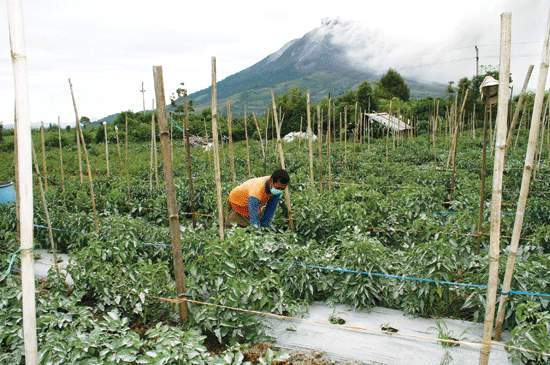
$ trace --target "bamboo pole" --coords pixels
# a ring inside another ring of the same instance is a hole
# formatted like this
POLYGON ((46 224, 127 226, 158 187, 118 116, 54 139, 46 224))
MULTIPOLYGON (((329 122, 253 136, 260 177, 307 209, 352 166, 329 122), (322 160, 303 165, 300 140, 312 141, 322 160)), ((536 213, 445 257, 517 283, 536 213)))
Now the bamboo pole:
POLYGON ((490 242, 489 265, 489 275, 483 335, 479 363, 481 365, 487 365, 491 348, 489 343, 492 338, 496 299, 498 286, 498 274, 500 243, 501 217, 502 187, 502 182, 504 159, 504 153, 506 144, 509 83, 511 36, 511 13, 501 13, 501 40, 499 70, 499 94, 496 133, 496 146, 493 177, 493 189, 491 207, 491 227, 490 242))
POLYGON ((58 115, 58 128, 59 146, 60 164, 60 168, 62 185, 62 189, 63 199, 64 205, 66 205, 66 197, 65 186, 64 177, 63 156, 63 151, 62 146, 61 131, 60 118, 58 115))
POLYGON ((469 90, 470 89, 467 89, 465 94, 459 115, 458 122, 455 131, 455 132, 452 151, 453 149, 452 162, 453 169, 452 176, 452 181, 450 195, 450 201, 452 201, 454 190, 455 184, 456 164, 457 144, 458 131, 460 126, 465 105, 468 96, 469 90))
POLYGON ((45 143, 44 128, 44 124, 42 120, 41 123, 41 129, 40 127, 41 133, 41 138, 42 156, 43 168, 44 174, 45 190, 47 193, 48 189, 48 185, 46 157, 45 143))
POLYGON ((487 131, 487 107, 486 105, 484 116, 484 123, 482 159, 481 181, 480 198, 479 208, 478 227, 477 231, 478 233, 476 254, 479 255, 481 246, 481 240, 482 226, 484 211, 485 190, 486 170, 486 153, 487 131))
POLYGON ((536 157, 536 162, 533 171, 533 179, 535 180, 537 177, 537 173, 540 167, 540 164, 543 151, 544 147, 544 136, 546 122, 543 119, 542 126, 542 130, 540 134, 540 141, 539 146, 536 153, 539 157, 536 157))
POLYGON ((252 112, 253 119, 257 130, 260 142, 260 145, 262 150, 262 154, 265 161, 266 156, 266 152, 263 145, 261 131, 254 112, 252 112))
MULTIPOLYGON (((529 81, 534 67, 534 65, 530 65, 528 69, 520 95, 518 101, 513 117, 509 132, 507 137, 505 151, 505 158, 507 154, 511 145, 513 134, 519 115, 521 109, 523 104, 524 98, 529 81)), ((519 135, 519 129, 518 132, 519 135)))
POLYGON ((457 140, 457 135, 459 123, 458 108, 458 92, 457 92, 455 100, 455 105, 454 110, 453 108, 454 113, 452 113, 449 119, 449 130, 450 146, 448 158, 446 166, 446 170, 448 170, 451 162, 452 157, 454 153, 456 140, 457 140), (451 127, 451 123, 454 118, 455 122, 453 126, 455 127, 453 132, 451 127))
POLYGON ((268 174, 267 173, 267 162, 268 144, 268 134, 269 116, 269 108, 266 112, 266 119, 265 138, 265 145, 266 155, 264 155, 264 175, 268 174))
POLYGON ((85 158, 87 169, 89 181, 90 193, 91 203, 94 217, 94 221, 96 230, 96 232, 99 232, 99 225, 95 202, 93 186, 93 181, 90 163, 83 134, 82 129, 80 129, 80 134, 81 142, 85 158))
MULTIPOLYGON (((155 109, 153 105, 152 112, 152 118, 153 138, 153 142, 154 162, 155 184, 157 187, 159 183, 158 174, 158 155, 157 151, 156 132, 156 128, 155 115, 154 113, 155 109)), ((158 108, 158 104, 157 103, 157 108, 158 108)))
POLYGON ((119 164, 120 175, 122 178, 123 171, 121 155, 119 140, 118 128, 115 124, 115 131, 117 147, 118 158, 119 164))
POLYGON ((437 126, 439 103, 439 99, 437 102, 436 112, 434 116, 433 136, 433 140, 434 158, 434 164, 437 165, 437 153, 436 144, 437 126))
POLYGON ((340 145, 343 141, 342 134, 343 131, 342 130, 342 114, 343 113, 339 112, 339 119, 340 135, 339 134, 340 145))
MULTIPOLYGON (((181 249, 181 235, 178 214, 176 194, 173 173, 171 148, 169 130, 167 120, 166 102, 163 77, 162 66, 153 66, 153 70, 159 127, 163 164, 164 179, 166 194, 171 241, 172 254, 176 285, 176 294, 178 299, 186 299, 185 278, 182 250, 181 249)), ((179 302, 178 307, 181 324, 183 324, 187 321, 188 313, 187 302, 179 302)))
POLYGON ((235 169, 234 158, 233 144, 232 137, 232 132, 231 128, 232 118, 230 106, 230 102, 228 100, 227 103, 227 114, 228 126, 229 148, 230 160, 231 168, 232 182, 234 186, 236 183, 235 169))
POLYGON ((153 149, 155 136, 154 129, 154 123, 152 120, 151 125, 151 137, 150 142, 151 140, 150 149, 150 161, 149 182, 149 188, 151 192, 153 188, 153 174, 154 154, 154 147, 153 149))
POLYGON ((224 241, 224 212, 222 200, 221 179, 218 146, 218 128, 217 99, 216 69, 216 58, 212 56, 211 66, 212 64, 212 95, 211 99, 212 105, 212 126, 214 154, 215 179, 217 195, 218 212, 219 234, 221 240, 224 241))
POLYGON ((525 162, 524 171, 516 213, 506 270, 502 287, 502 291, 500 299, 495 330, 495 339, 499 340, 501 335, 506 310, 505 306, 510 290, 517 253, 529 190, 534 158, 539 135, 540 124, 545 91, 544 90, 546 84, 550 60, 550 15, 549 13, 546 29, 538 82, 535 98, 525 162))
POLYGON ((132 201, 131 200, 130 189, 129 169, 129 165, 128 144, 128 126, 127 113, 125 113, 125 152, 126 168, 126 172, 127 188, 128 202, 132 201))
POLYGON ((108 139, 106 124, 105 120, 103 123, 104 128, 105 142, 105 147, 106 163, 107 173, 107 177, 110 177, 109 158, 108 139))
POLYGON ((323 138, 322 133, 322 127, 320 113, 320 107, 321 106, 317 105, 317 110, 318 132, 318 147, 319 169, 319 187, 321 194, 323 191, 323 173, 322 166, 323 168, 322 161, 322 142, 323 138))
POLYGON ((390 101, 390 105, 388 117, 387 131, 386 136, 386 162, 390 161, 389 160, 389 141, 390 125, 392 110, 392 103, 393 99, 391 100, 390 101))
POLYGON ((69 82, 74 109, 76 117, 76 137, 77 145, 78 157, 79 165, 80 181, 82 185, 84 181, 83 178, 83 173, 82 160, 80 142, 80 132, 81 128, 80 121, 76 104, 75 98, 71 81, 70 77, 68 80, 69 82))
POLYGON ((516 150, 519 137, 520 133, 521 133, 522 123, 524 119, 527 105, 524 105, 523 108, 522 112, 522 116, 520 120, 520 124, 519 124, 514 145, 514 150, 516 150))
POLYGON ((41 195, 42 205, 43 203, 44 212, 47 224, 48 231, 53 257, 54 262, 54 266, 56 270, 59 280, 59 275, 60 275, 55 247, 52 230, 51 222, 49 212, 45 195, 45 190, 43 186, 41 175, 37 158, 34 146, 34 143, 32 143, 32 152, 35 168, 36 173, 38 178, 41 195))
MULTIPOLYGON (((281 137, 280 128, 277 116, 276 105, 273 89, 271 89, 271 95, 273 111, 274 121, 276 126, 277 140, 277 145, 280 158, 281 166, 282 170, 286 169, 285 165, 284 154, 282 146, 282 142, 281 137)), ((288 213, 289 224, 292 232, 296 231, 295 230, 294 225, 294 221, 292 215, 291 203, 290 198, 290 194, 288 186, 285 189, 285 197, 288 213)))
POLYGON ((27 365, 35 365, 39 362, 37 350, 35 291, 33 236, 33 192, 32 169, 32 154, 30 148, 32 141, 30 122, 30 110, 28 89, 27 66, 21 0, 7 0, 7 6, 11 56, 13 65, 17 134, 16 141, 17 169, 16 174, 19 211, 19 230, 21 257, 22 308, 25 361, 27 365))
POLYGON ((301 146, 302 132, 303 120, 303 116, 301 116, 300 119, 300 127, 299 131, 298 146, 299 144, 298 148, 299 152, 301 150, 301 146))
POLYGON ((188 103, 187 90, 183 90, 184 96, 184 102, 185 124, 184 128, 185 130, 186 146, 189 184, 190 197, 191 207, 192 216, 193 228, 196 228, 196 219, 194 197, 194 193, 192 169, 191 156, 190 140, 189 119, 189 112, 188 103))
POLYGON ((332 156, 331 155, 331 107, 330 109, 331 101, 330 95, 329 93, 328 104, 328 125, 327 129, 328 143, 328 149, 327 153, 328 163, 328 175, 329 187, 329 191, 332 191, 332 183, 331 160, 332 156))
POLYGON ((211 160, 210 149, 208 148, 209 140, 208 134, 207 131, 206 119, 204 117, 203 119, 205 131, 206 140, 207 150, 208 159, 209 169, 213 168, 212 167, 211 164, 211 160))
POLYGON ((356 155, 356 147, 358 135, 358 130, 357 115, 357 111, 355 111, 354 120, 354 135, 353 154, 353 159, 352 170, 355 171, 356 155))
POLYGON ((250 156, 249 148, 249 144, 247 128, 247 121, 246 104, 244 107, 244 114, 245 134, 246 145, 247 159, 247 168, 249 180, 251 177, 250 156))
POLYGON ((344 108, 344 163, 346 170, 348 169, 347 162, 347 130, 348 126, 347 121, 347 105, 345 105, 344 108))
POLYGON ((313 158, 313 137, 311 119, 311 111, 310 92, 309 88, 306 92, 307 114, 306 113, 307 119, 307 126, 308 144, 309 150, 310 180, 310 184, 313 188, 315 183, 314 181, 313 158))

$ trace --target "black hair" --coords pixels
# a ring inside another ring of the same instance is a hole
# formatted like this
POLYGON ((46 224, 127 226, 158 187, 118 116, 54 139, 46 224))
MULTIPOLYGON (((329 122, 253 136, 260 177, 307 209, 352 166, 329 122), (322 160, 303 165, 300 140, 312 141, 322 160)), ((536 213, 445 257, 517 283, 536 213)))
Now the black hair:
POLYGON ((286 170, 282 169, 280 169, 274 171, 271 176, 273 183, 279 182, 283 184, 288 184, 290 180, 289 174, 288 174, 286 170))

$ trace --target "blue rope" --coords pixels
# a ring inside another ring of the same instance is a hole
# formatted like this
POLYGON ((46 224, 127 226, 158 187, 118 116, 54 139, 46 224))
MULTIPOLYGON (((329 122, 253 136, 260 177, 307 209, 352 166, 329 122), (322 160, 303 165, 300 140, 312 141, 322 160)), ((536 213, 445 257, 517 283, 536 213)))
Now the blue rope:
POLYGON ((30 248, 21 248, 19 249, 15 252, 12 255, 9 266, 5 274, 5 275, 9 275, 13 266, 16 255, 23 250, 34 250, 35 248, 35 246, 34 246, 30 248))
MULTIPOLYGON (((86 232, 79 232, 67 230, 60 229, 54 228, 52 226, 52 230, 60 231, 65 232, 80 234, 86 234, 86 232)), ((39 228, 43 228, 47 229, 48 227, 40 225, 35 224, 34 226, 39 228)))
POLYGON ((153 243, 145 243, 144 241, 143 245, 157 246, 164 247, 169 247, 173 246, 171 244, 167 244, 153 243))
POLYGON ((171 120, 172 125, 173 125, 178 129, 183 132, 184 132, 182 128, 177 125, 174 120, 171 120))

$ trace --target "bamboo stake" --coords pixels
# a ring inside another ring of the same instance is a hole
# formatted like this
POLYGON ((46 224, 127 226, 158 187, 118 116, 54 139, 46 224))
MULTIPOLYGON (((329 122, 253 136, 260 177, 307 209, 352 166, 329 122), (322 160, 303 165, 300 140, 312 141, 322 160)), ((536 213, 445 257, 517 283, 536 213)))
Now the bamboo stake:
POLYGON ((455 185, 456 163, 456 156, 458 147, 457 144, 457 139, 459 126, 460 126, 465 105, 468 96, 469 90, 470 89, 467 89, 465 94, 460 112, 458 120, 459 122, 456 127, 455 132, 453 143, 453 149, 452 147, 453 152, 452 161, 453 168, 452 177, 452 181, 450 195, 450 201, 452 201, 454 190, 455 185))
POLYGON ((437 123, 439 104, 439 99, 437 103, 436 112, 434 118, 433 135, 433 139, 434 159, 434 164, 437 165, 437 156, 436 141, 437 127, 437 123))
POLYGON ((500 299, 495 330, 495 339, 500 340, 506 309, 505 307, 511 285, 515 263, 527 200, 536 147, 539 136, 540 123, 544 98, 544 89, 546 84, 549 67, 550 57, 550 15, 549 13, 546 29, 541 60, 538 83, 535 98, 532 117, 523 175, 519 198, 516 213, 506 270, 502 287, 502 291, 500 299))
POLYGON ((318 132, 318 146, 319 168, 319 186, 321 194, 323 191, 323 186, 322 155, 322 142, 323 138, 322 133, 322 127, 320 113, 320 107, 321 106, 317 105, 317 110, 318 132))
POLYGON ((46 160, 45 140, 44 131, 44 124, 42 120, 41 122, 41 133, 42 153, 42 158, 44 175, 45 189, 46 193, 48 190, 47 167, 46 160))
POLYGON ((11 54, 13 69, 16 112, 15 114, 17 129, 16 145, 17 165, 16 175, 17 181, 17 203, 19 207, 19 231, 21 254, 22 309, 25 361, 27 365, 35 365, 39 362, 37 350, 35 291, 33 236, 33 197, 32 158, 30 148, 32 141, 30 122, 30 107, 29 103, 26 55, 21 0, 7 0, 7 7, 11 54))
POLYGON ((339 134, 340 145, 343 141, 342 136, 343 129, 342 131, 342 114, 340 111, 339 115, 339 119, 340 135, 339 134))
POLYGON ((82 160, 80 142, 80 132, 81 128, 80 121, 76 104, 75 98, 71 81, 70 77, 68 80, 69 82, 74 109, 76 117, 76 137, 77 145, 78 157, 79 165, 80 181, 82 185, 84 181, 83 178, 83 173, 82 160))
POLYGON ((498 272, 500 244, 501 217, 502 187, 502 182, 504 159, 504 152, 506 143, 509 84, 511 36, 511 13, 501 13, 501 35, 499 83, 499 95, 496 132, 497 139, 494 164, 493 181, 493 187, 491 207, 491 227, 490 242, 489 265, 489 275, 483 336, 479 362, 480 365, 487 365, 491 348, 489 344, 492 338, 496 299, 498 286, 498 272))
MULTIPOLYGON (((271 94, 273 110, 274 121, 276 126, 277 139, 277 143, 280 159, 282 170, 286 169, 285 164, 284 155, 281 138, 280 128, 277 117, 276 104, 273 89, 271 89, 271 94)), ((294 225, 294 221, 292 217, 292 211, 291 207, 290 194, 288 186, 285 189, 285 197, 288 213, 288 217, 291 230, 293 233, 295 230, 294 225)))
POLYGON ((301 145, 302 133, 303 117, 302 115, 300 118, 300 123, 299 136, 298 141, 299 147, 298 145, 298 150, 301 150, 301 145))
POLYGON ((244 114, 245 134, 246 145, 247 159, 247 166, 249 180, 251 177, 250 156, 249 148, 249 144, 247 128, 247 121, 246 104, 244 107, 244 114))
POLYGON ((476 254, 479 255, 480 251, 481 244, 481 240, 482 226, 484 210, 485 191, 486 169, 486 153, 487 131, 487 107, 485 107, 484 120, 483 144, 482 159, 481 182, 480 200, 479 207, 478 227, 477 231, 478 233, 476 254))
POLYGON ((520 122, 516 136, 514 147, 514 149, 515 151, 517 147, 517 143, 519 138, 520 132, 521 134, 522 123, 526 113, 525 114, 526 109, 526 105, 524 105, 523 108, 522 112, 522 116, 520 120, 520 122))
MULTIPOLYGON (((519 116, 519 113, 522 107, 527 87, 533 70, 534 66, 530 65, 528 69, 520 95, 513 117, 512 121, 506 142, 505 152, 505 156, 506 156, 510 148, 514 130, 519 116)), ((518 134, 519 136, 519 129, 518 134)))
POLYGON ((61 133, 60 118, 58 115, 58 128, 59 146, 60 164, 60 168, 62 184, 62 188, 63 200, 65 206, 66 204, 66 197, 65 186, 64 177, 63 156, 62 144, 61 133))
POLYGON ((268 144, 268 134, 269 116, 269 108, 266 112, 266 119, 265 138, 265 145, 266 155, 264 155, 264 175, 268 174, 267 173, 267 162, 268 144))
POLYGON ((257 130, 260 142, 260 145, 262 150, 262 154, 265 161, 266 156, 266 152, 263 145, 261 132, 254 112, 252 112, 253 119, 257 130))
POLYGON ((390 100, 390 107, 388 117, 387 129, 386 140, 386 162, 390 161, 389 160, 389 141, 390 125, 392 110, 392 101, 394 100, 390 100))
POLYGON ((311 121, 311 111, 310 92, 309 88, 306 92, 307 112, 306 117, 307 115, 307 130, 308 140, 309 154, 310 176, 310 183, 311 187, 314 187, 314 181, 313 158, 313 137, 311 121))
POLYGON ((545 123, 543 120, 542 125, 542 131, 541 131, 539 147, 537 150, 536 154, 538 154, 538 157, 536 157, 536 163, 533 170, 533 179, 535 180, 537 176, 537 173, 540 167, 540 164, 544 146, 544 137, 545 127, 545 123))
POLYGON ((344 108, 344 148, 344 163, 346 170, 348 169, 347 162, 347 127, 348 129, 347 121, 347 105, 345 105, 344 108))
POLYGON ((192 216, 193 228, 196 228, 196 216, 195 212, 194 195, 193 180, 192 173, 191 154, 190 141, 189 118, 189 110, 188 105, 187 90, 183 90, 184 96, 185 127, 184 125, 185 132, 186 144, 187 160, 189 181, 189 185, 191 208, 192 216))
POLYGON ((128 126, 127 113, 125 113, 125 152, 126 168, 126 172, 127 188, 128 202, 132 201, 131 200, 130 189, 129 169, 129 165, 128 144, 128 126))
POLYGON ((105 120, 103 123, 104 128, 105 142, 105 147, 106 163, 107 173, 107 177, 110 177, 109 160, 109 159, 108 138, 106 124, 105 120))
MULTIPOLYGON (((157 108, 163 163, 164 178, 169 219, 173 263, 175 274, 177 299, 186 299, 185 278, 182 250, 181 249, 181 235, 178 215, 176 194, 173 173, 171 148, 166 108, 162 66, 153 66, 155 89, 155 93, 157 101, 157 108)), ((180 321, 183 325, 187 320, 188 314, 187 302, 180 302, 178 305, 180 321)))
MULTIPOLYGON (((153 137, 154 135, 153 142, 154 162, 155 183, 157 187, 159 183, 158 174, 158 155, 157 151, 156 132, 156 126, 154 110, 155 110, 154 106, 153 105, 152 112, 152 119, 153 137)), ((158 104, 157 103, 157 108, 158 108, 158 104)))
POLYGON ((446 167, 446 170, 448 170, 454 152, 455 146, 455 140, 457 139, 458 125, 459 125, 458 120, 458 92, 457 92, 455 100, 455 104, 454 109, 451 109, 455 112, 451 114, 451 115, 449 119, 449 131, 450 145, 449 154, 446 167), (454 132, 452 132, 451 123, 454 118, 454 122, 455 120, 454 127, 455 127, 454 132))
POLYGON ((237 184, 236 183, 235 169, 234 158, 233 146, 232 137, 231 122, 232 124, 231 114, 230 103, 228 100, 227 105, 227 112, 228 128, 229 146, 229 150, 231 167, 232 181, 233 185, 237 184))
POLYGON ((354 135, 353 154, 353 159, 352 170, 355 171, 356 155, 356 147, 358 135, 358 130, 357 115, 357 111, 355 111, 354 120, 354 135))
POLYGON ((117 147, 118 158, 119 164, 120 175, 122 178, 123 171, 121 155, 119 140, 118 128, 115 124, 115 131, 117 147))
POLYGON ((330 107, 331 103, 330 95, 329 93, 328 106, 328 125, 327 129, 328 143, 328 149, 327 153, 328 163, 328 173, 329 187, 329 191, 332 191, 332 183, 331 160, 332 156, 331 155, 331 111, 330 107))
POLYGON ((83 134, 82 129, 80 129, 80 134, 81 142, 85 158, 88 173, 90 192, 91 203, 93 212, 96 231, 97 232, 99 232, 99 228, 98 217, 96 209, 94 194, 93 186, 93 182, 90 163, 83 134))
POLYGON ((45 189, 44 189, 40 172, 38 161, 36 157, 36 151, 35 153, 34 142, 32 145, 32 152, 35 168, 37 175, 41 194, 41 198, 44 210, 45 217, 46 219, 49 237, 53 256, 54 262, 54 267, 56 268, 58 279, 60 274, 58 264, 54 241, 53 238, 52 228, 47 203, 45 196, 45 189))
POLYGON ((208 148, 209 140, 208 134, 207 131, 206 119, 204 117, 203 119, 206 139, 207 149, 208 160, 209 168, 210 169, 212 168, 211 164, 211 160, 210 149, 208 148))
POLYGON ((212 64, 212 95, 211 99, 212 105, 212 124, 214 155, 215 179, 217 195, 218 213, 219 235, 221 240, 224 241, 224 212, 222 200, 221 179, 218 146, 218 128, 217 99, 216 69, 216 58, 212 56, 211 66, 212 64))
POLYGON ((155 136, 154 129, 154 123, 152 120, 151 125, 151 132, 150 157, 150 161, 149 182, 149 188, 151 192, 153 188, 153 173, 154 153, 154 147, 153 149, 155 136))

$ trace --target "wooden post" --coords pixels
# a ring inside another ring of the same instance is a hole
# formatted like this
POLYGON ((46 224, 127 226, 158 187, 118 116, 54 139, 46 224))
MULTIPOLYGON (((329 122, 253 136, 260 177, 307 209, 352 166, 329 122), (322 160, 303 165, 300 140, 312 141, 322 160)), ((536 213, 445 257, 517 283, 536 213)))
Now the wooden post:
POLYGON ((21 2, 20 0, 7 0, 8 21, 12 64, 13 65, 17 134, 16 141, 17 169, 16 173, 17 181, 17 192, 18 196, 17 203, 20 208, 19 224, 21 256, 22 312, 25 355, 25 361, 27 365, 35 365, 39 363, 37 349, 35 291, 33 236, 33 192, 32 169, 32 159, 30 147, 32 142, 30 123, 30 109, 28 91, 27 64, 21 2))
POLYGON ((121 155, 120 148, 118 130, 118 128, 115 124, 115 131, 117 147, 118 159, 119 163, 120 175, 122 178, 123 171, 121 155))
POLYGON ((95 202, 93 186, 93 181, 89 159, 84 138, 83 133, 81 128, 80 130, 80 134, 81 142, 84 153, 86 163, 87 167, 89 182, 91 202, 93 212, 96 231, 97 232, 99 232, 99 228, 98 217, 96 209, 95 202))
POLYGON ((330 94, 329 92, 328 103, 328 123, 327 127, 328 145, 327 157, 328 159, 328 177, 329 191, 332 191, 332 184, 331 175, 332 177, 331 168, 331 116, 331 107, 330 109, 331 101, 330 94))
POLYGON ((255 114, 256 113, 252 112, 253 119, 258 133, 260 144, 262 150, 262 154, 264 158, 265 161, 266 157, 266 153, 262 140, 262 136, 261 131, 259 127, 259 125, 255 116, 255 114))
POLYGON ((310 184, 313 189, 314 186, 314 181, 313 158, 313 136, 311 120, 311 111, 310 92, 309 88, 306 92, 307 110, 307 126, 308 144, 309 150, 310 180, 310 184))
POLYGON ((452 163, 453 169, 452 176, 452 180, 450 196, 450 201, 452 201, 455 183, 456 164, 457 142, 458 133, 459 127, 461 123, 460 123, 467 98, 468 97, 469 89, 467 89, 465 94, 460 112, 458 120, 455 131, 453 144, 452 151, 453 151, 452 158, 452 163))
POLYGON ((320 114, 320 107, 321 106, 317 105, 317 110, 318 132, 318 146, 319 168, 319 187, 321 194, 323 191, 323 173, 322 169, 323 165, 322 160, 322 142, 323 138, 322 131, 322 124, 320 114))
POLYGON ((76 117, 76 136, 77 146, 78 156, 79 166, 80 180, 81 184, 84 182, 83 179, 82 156, 81 158, 80 136, 80 132, 81 128, 80 121, 76 104, 75 98, 71 81, 70 77, 68 80, 69 82, 74 109, 76 117))
POLYGON ((542 108, 550 60, 550 13, 549 15, 545 35, 537 89, 534 104, 526 156, 522 181, 515 219, 506 271, 502 287, 502 292, 500 300, 495 331, 495 338, 499 341, 506 310, 505 306, 508 294, 510 290, 513 273, 525 211, 529 189, 536 147, 539 136, 539 132, 542 112, 542 108))
MULTIPOLYGON (((511 145, 513 134, 519 115, 521 109, 523 104, 524 98, 526 91, 534 66, 535 65, 530 65, 528 69, 520 95, 513 117, 509 132, 507 137, 505 151, 505 158, 507 154, 511 145)), ((518 134, 519 136, 519 129, 518 134)))
POLYGON ((187 160, 189 180, 189 186, 192 216, 193 228, 196 228, 196 218, 194 200, 194 193, 192 171, 191 156, 190 141, 189 118, 188 101, 187 94, 187 90, 184 90, 184 104, 185 120, 185 124, 184 128, 186 132, 185 131, 186 142, 187 160))
MULTIPOLYGON (((162 66, 153 66, 153 70, 159 127, 163 163, 163 167, 170 231, 173 263, 175 275, 177 296, 178 300, 185 300, 186 296, 185 291, 185 277, 182 252, 181 247, 181 235, 178 215, 176 195, 173 173, 169 130, 167 122, 167 116, 162 66)), ((179 314, 181 325, 187 321, 188 313, 187 302, 183 301, 178 303, 179 314)))
POLYGON ((485 107, 484 120, 483 145, 482 158, 481 183, 480 196, 479 210, 478 225, 477 234, 478 232, 476 254, 479 255, 481 246, 481 242, 482 226, 484 210, 485 191, 486 169, 486 153, 487 131, 487 106, 485 107))
POLYGON ((128 144, 128 126, 127 113, 125 113, 125 152, 126 168, 126 172, 127 188, 128 202, 132 201, 131 200, 130 188, 129 169, 129 165, 128 144))
POLYGON ((232 132, 231 128, 232 118, 230 106, 230 102, 228 100, 227 105, 227 114, 228 126, 229 148, 230 160, 231 168, 232 182, 234 186, 236 183, 235 169, 234 158, 233 144, 232 137, 232 132))
MULTIPOLYGON (((155 109, 153 105, 152 112, 152 119, 153 137, 154 135, 153 142, 154 162, 155 183, 157 187, 159 182, 158 175, 158 156, 157 152, 156 133, 156 126, 154 113, 155 109)), ((158 109, 158 105, 157 103, 157 107, 158 109)))
MULTIPOLYGON (((277 139, 277 143, 280 160, 282 169, 286 169, 285 164, 284 156, 281 137, 280 128, 277 116, 276 105, 273 89, 271 89, 271 94, 274 119, 274 122, 276 126, 277 139)), ((295 232, 294 225, 294 221, 293 221, 289 189, 288 186, 285 190, 285 197, 288 213, 289 224, 292 232, 295 232)))
POLYGON ((212 129, 213 137, 215 177, 217 196, 218 212, 219 234, 221 240, 224 241, 224 212, 222 200, 221 181, 221 177, 219 161, 218 142, 218 128, 217 99, 216 67, 216 58, 212 56, 212 95, 211 99, 212 107, 212 129))
POLYGON ((151 137, 150 142, 151 140, 150 151, 150 161, 149 182, 149 187, 150 191, 152 191, 153 185, 153 175, 154 155, 154 143, 155 135, 154 126, 154 122, 152 119, 151 124, 151 137))
POLYGON ((42 158, 44 174, 45 190, 47 193, 48 189, 47 168, 46 159, 45 143, 44 128, 44 124, 42 120, 41 122, 41 133, 42 153, 42 158))
POLYGON ((48 232, 52 251, 54 262, 54 266, 56 269, 58 277, 59 279, 59 268, 57 264, 57 258, 53 236, 51 222, 47 205, 47 202, 45 196, 45 190, 43 186, 42 180, 39 167, 38 160, 37 161, 34 145, 32 142, 32 152, 35 168, 38 178, 41 195, 42 205, 43 203, 44 212, 47 224, 48 232))
POLYGON ((104 128, 105 142, 105 147, 106 163, 107 173, 107 177, 110 177, 109 158, 108 139, 106 124, 105 120, 103 123, 104 128))
POLYGON ((348 168, 347 163, 347 131, 348 127, 347 120, 347 105, 345 105, 344 108, 344 163, 346 171, 347 171, 348 168))
POLYGON ((206 119, 204 117, 203 119, 205 131, 206 140, 207 150, 208 159, 209 169, 211 169, 211 162, 210 149, 208 149, 209 139, 209 137, 207 131, 206 119))
POLYGON ((247 166, 249 180, 251 177, 250 156, 249 149, 249 144, 247 128, 247 121, 246 104, 244 107, 244 114, 245 134, 246 147, 247 157, 247 166))
POLYGON ((61 137, 61 133, 60 118, 58 115, 58 129, 59 145, 60 165, 61 178, 62 182, 62 187, 63 201, 66 206, 66 196, 65 187, 64 176, 63 157, 62 142, 61 137))
POLYGON ((498 286, 498 274, 500 243, 502 187, 504 156, 506 142, 509 84, 510 60, 511 38, 511 13, 501 13, 501 45, 500 49, 499 94, 496 134, 496 146, 493 177, 493 187, 491 207, 491 227, 490 242, 489 265, 489 275, 483 336, 479 362, 480 365, 487 365, 491 348, 489 343, 492 338, 496 299, 498 286))
POLYGON ((437 164, 437 154, 436 143, 437 123, 438 114, 439 104, 439 99, 437 103, 436 112, 434 118, 433 135, 433 139, 434 159, 434 166, 438 165, 437 164))

